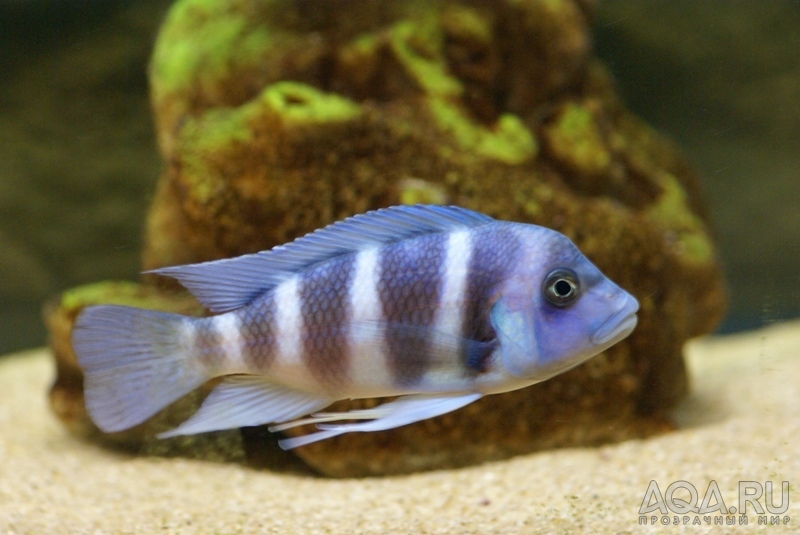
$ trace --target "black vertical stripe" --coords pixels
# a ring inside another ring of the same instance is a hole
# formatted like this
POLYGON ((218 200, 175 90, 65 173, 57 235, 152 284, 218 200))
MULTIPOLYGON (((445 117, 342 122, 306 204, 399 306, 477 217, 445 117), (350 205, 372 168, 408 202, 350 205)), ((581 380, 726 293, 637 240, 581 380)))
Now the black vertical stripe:
POLYGON ((259 297, 246 306, 233 312, 239 317, 242 341, 242 358, 246 365, 255 372, 266 372, 274 362, 277 350, 275 316, 275 305, 274 292, 270 291, 259 297))
POLYGON ((380 253, 380 273, 378 292, 384 314, 384 319, 390 327, 386 330, 387 365, 396 384, 403 386, 410 386, 418 382, 430 366, 430 342, 421 327, 431 327, 435 319, 436 311, 441 298, 443 279, 441 272, 445 259, 448 234, 439 233, 402 241, 386 246, 380 253))
POLYGON ((192 354, 208 369, 214 369, 218 368, 220 364, 221 344, 221 337, 217 331, 213 322, 213 317, 196 319, 193 323, 194 327, 194 337, 192 347, 192 354))
POLYGON ((301 275, 299 287, 300 306, 304 329, 302 338, 303 348, 303 361, 311 374, 322 386, 331 389, 339 388, 348 382, 350 375, 350 359, 348 341, 349 305, 352 276, 355 268, 355 253, 335 259, 312 268, 301 275))
POLYGON ((514 267, 519 256, 520 246, 519 239, 506 224, 493 224, 477 228, 472 236, 473 252, 471 257, 466 286, 463 337, 467 340, 473 340, 487 344, 477 345, 465 342, 460 349, 463 365, 468 373, 478 373, 486 371, 485 360, 491 353, 496 336, 492 327, 489 316, 490 310, 498 295, 500 285, 514 267), (483 348, 476 352, 475 347, 483 348))

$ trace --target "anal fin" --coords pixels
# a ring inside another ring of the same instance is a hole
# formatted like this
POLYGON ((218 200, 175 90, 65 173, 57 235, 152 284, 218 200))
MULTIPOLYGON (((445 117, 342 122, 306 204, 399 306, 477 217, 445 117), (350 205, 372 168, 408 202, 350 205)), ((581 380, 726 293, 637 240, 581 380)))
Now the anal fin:
POLYGON ((270 427, 270 431, 278 431, 306 424, 316 424, 320 431, 302 436, 279 440, 280 447, 287 450, 350 432, 367 432, 387 430, 448 413, 468 405, 481 397, 480 393, 452 395, 439 395, 421 394, 405 396, 371 409, 332 413, 319 413, 307 418, 270 427), (349 419, 372 420, 367 422, 336 424, 328 423, 349 419))
POLYGON ((281 422, 303 416, 324 408, 334 402, 334 399, 312 394, 266 381, 262 376, 252 375, 236 375, 225 378, 209 395, 198 410, 193 416, 176 428, 158 435, 159 439, 240 427, 255 426, 273 422, 281 422))

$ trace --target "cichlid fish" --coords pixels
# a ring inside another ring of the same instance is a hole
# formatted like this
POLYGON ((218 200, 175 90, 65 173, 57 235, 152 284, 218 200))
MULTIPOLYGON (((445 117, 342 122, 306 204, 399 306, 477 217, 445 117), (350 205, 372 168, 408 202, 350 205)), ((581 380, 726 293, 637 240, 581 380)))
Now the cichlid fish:
POLYGON ((563 234, 538 226, 500 221, 462 208, 420 205, 387 208, 348 218, 271 250, 230 259, 158 269, 151 272, 175 278, 217 316, 199 318, 113 305, 87 307, 77 319, 71 341, 85 376, 85 403, 92 420, 105 432, 117 432, 141 423, 169 404, 212 378, 222 377, 195 415, 160 438, 271 423, 273 432, 312 422, 318 432, 279 441, 285 450, 349 432, 387 430, 453 411, 488 395, 526 387, 565 372, 628 336, 637 324, 638 301, 603 275, 563 234), (341 399, 401 396, 374 408, 340 413, 314 413, 341 399))

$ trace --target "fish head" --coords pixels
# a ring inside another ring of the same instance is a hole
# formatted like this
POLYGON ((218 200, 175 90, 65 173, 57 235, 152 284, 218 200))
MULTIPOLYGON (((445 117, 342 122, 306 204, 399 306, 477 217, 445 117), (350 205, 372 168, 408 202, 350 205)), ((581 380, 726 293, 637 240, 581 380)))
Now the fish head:
POLYGON ((546 228, 524 225, 522 251, 513 268, 504 282, 490 313, 491 322, 497 336, 502 364, 511 375, 539 382, 571 369, 627 337, 636 326, 639 305, 636 299, 609 279, 577 249, 566 236, 546 228))

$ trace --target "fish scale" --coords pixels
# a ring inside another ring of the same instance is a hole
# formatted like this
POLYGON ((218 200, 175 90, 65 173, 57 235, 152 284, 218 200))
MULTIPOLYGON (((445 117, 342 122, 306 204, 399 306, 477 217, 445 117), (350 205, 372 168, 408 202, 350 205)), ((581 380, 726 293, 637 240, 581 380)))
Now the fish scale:
MULTIPOLYGON (((472 235, 473 252, 470 261, 464 301, 464 316, 463 335, 464 339, 491 342, 495 337, 489 318, 488 311, 498 286, 497 281, 502 279, 509 265, 515 264, 520 247, 519 240, 509 228, 477 228, 472 235)), ((484 372, 490 352, 484 351, 467 356, 468 348, 462 343, 461 354, 467 355, 466 368, 472 372, 484 372)))
MULTIPOLYGON (((447 236, 439 234, 415 239, 408 243, 396 243, 381 251, 380 260, 381 272, 377 291, 380 298, 384 321, 410 327, 432 324, 439 305, 442 279, 441 267, 444 260, 444 243, 447 236)), ((388 352, 387 364, 396 384, 406 386, 412 385, 420 379, 429 366, 428 351, 428 340, 421 336, 409 336, 405 329, 395 329, 385 334, 388 352)))
POLYGON ((287 450, 346 433, 383 431, 454 411, 486 395, 527 387, 570 369, 629 335, 636 324, 637 300, 605 277, 565 236, 544 227, 500 221, 462 208, 419 205, 390 208, 355 216, 268 251, 218 261, 159 269, 152 273, 178 278, 216 316, 197 318, 111 305, 86 308, 77 318, 71 342, 84 373, 87 411, 101 430, 112 433, 136 425, 210 379, 220 380, 196 413, 181 425, 158 436, 169 437, 236 427, 270 424, 276 433, 303 424, 315 424, 319 431, 279 441, 287 450), (389 396, 401 397, 370 409, 341 413, 317 413, 337 400, 389 396))
POLYGON ((351 279, 354 263, 354 254, 349 254, 325 264, 311 269, 301 277, 299 295, 303 320, 303 354, 301 358, 312 377, 324 388, 330 390, 340 389, 349 382, 350 363, 348 341, 348 323, 351 312, 349 308, 349 297, 352 285, 358 282, 351 279))
POLYGON ((241 318, 241 335, 245 342, 245 360, 251 369, 267 372, 275 360, 275 347, 274 314, 273 310, 274 302, 273 294, 269 292, 255 300, 251 305, 232 312, 241 318))
POLYGON ((205 318, 194 323, 193 340, 191 352, 196 355, 201 364, 211 369, 218 368, 224 362, 225 356, 225 349, 221 343, 221 337, 214 325, 213 318, 205 318))

